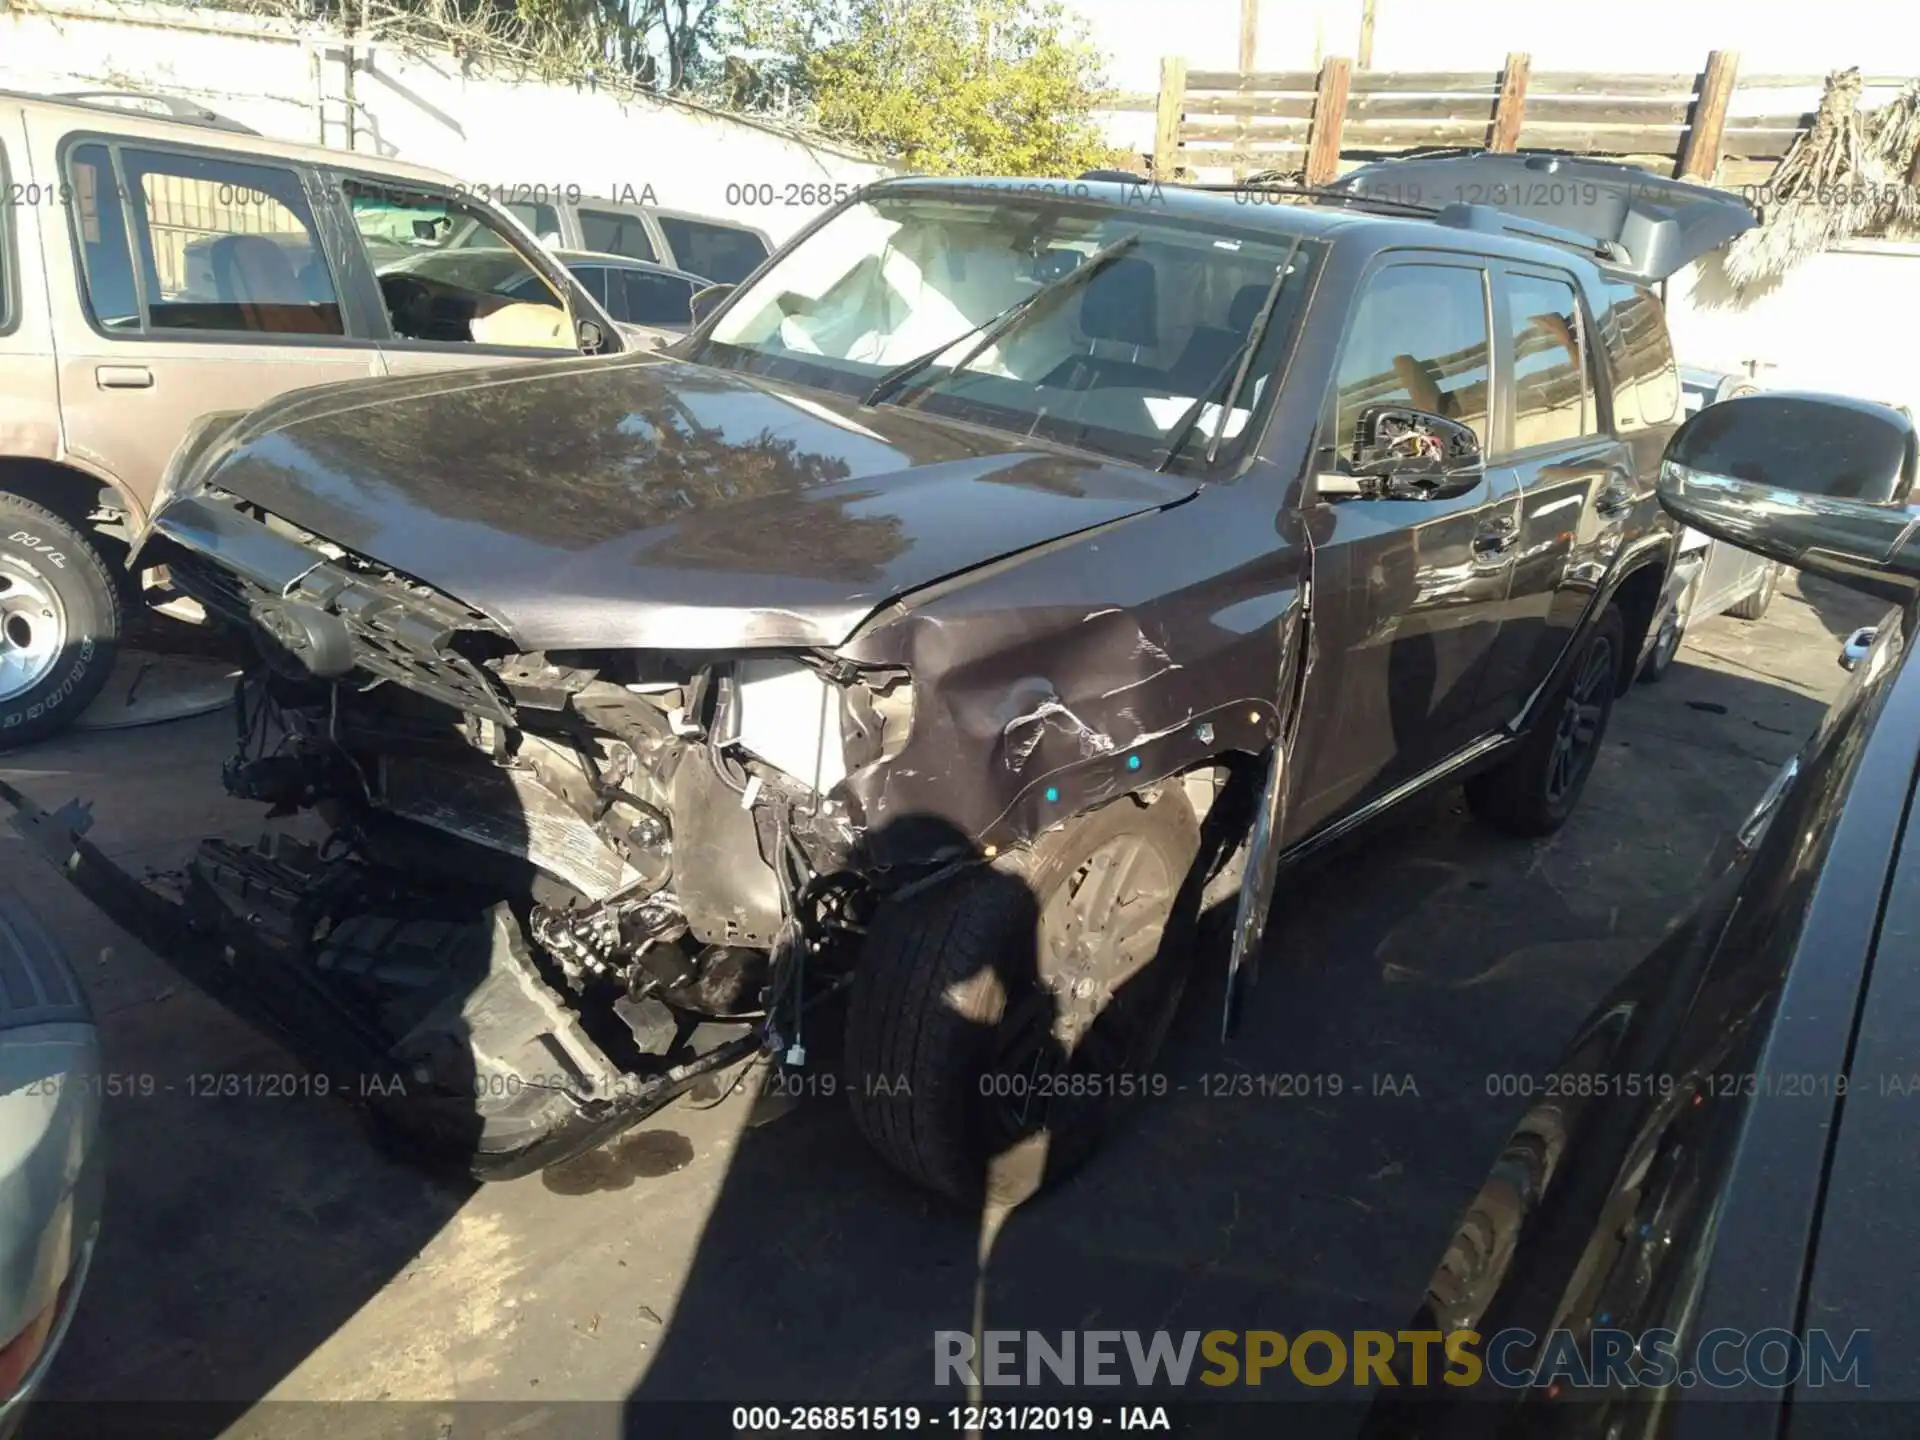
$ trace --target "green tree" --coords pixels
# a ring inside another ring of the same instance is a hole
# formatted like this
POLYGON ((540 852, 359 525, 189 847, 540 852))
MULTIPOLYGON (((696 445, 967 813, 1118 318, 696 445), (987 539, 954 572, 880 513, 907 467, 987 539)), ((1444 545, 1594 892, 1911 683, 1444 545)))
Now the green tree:
MULTIPOLYGON (((810 105, 823 131, 895 157, 912 170, 949 174, 1065 175, 1116 162, 1093 115, 1106 93, 1104 62, 1077 20, 1071 20, 1056 0, 852 0, 830 38, 807 56, 802 72, 810 105)), ((811 44, 823 38, 815 28, 807 36, 811 44)))

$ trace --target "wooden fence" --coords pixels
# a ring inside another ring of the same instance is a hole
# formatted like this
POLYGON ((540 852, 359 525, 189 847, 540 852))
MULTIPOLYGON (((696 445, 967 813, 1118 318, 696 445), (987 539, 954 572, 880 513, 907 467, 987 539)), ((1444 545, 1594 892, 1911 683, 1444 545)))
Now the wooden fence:
MULTIPOLYGON (((1775 108, 1820 94, 1824 75, 1739 75, 1736 51, 1713 51, 1699 73, 1532 72, 1528 54, 1512 53, 1498 72, 1408 72, 1355 69, 1345 57, 1330 58, 1316 71, 1272 72, 1189 71, 1177 56, 1163 60, 1161 89, 1156 96, 1122 96, 1115 109, 1155 111, 1154 174, 1165 179, 1204 170, 1230 170, 1236 178, 1267 170, 1300 172, 1311 185, 1336 179, 1343 161, 1363 161, 1427 147, 1458 146, 1504 151, 1541 148, 1622 159, 1649 169, 1733 186, 1762 183, 1812 120, 1810 111, 1775 108)), ((1913 77, 1868 75, 1862 81, 1870 104, 1875 91, 1896 92, 1913 77)))

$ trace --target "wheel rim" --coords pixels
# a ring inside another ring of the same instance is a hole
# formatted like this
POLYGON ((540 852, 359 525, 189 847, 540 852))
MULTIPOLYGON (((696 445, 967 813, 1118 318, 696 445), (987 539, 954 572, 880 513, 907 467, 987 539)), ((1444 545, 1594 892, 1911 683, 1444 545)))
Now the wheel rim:
POLYGON ((0 553, 0 701, 10 700, 31 690, 54 668, 67 642, 66 606, 43 575, 16 555, 0 553))
POLYGON ((1157 1006, 1114 1002, 1124 987, 1151 963, 1159 948, 1176 888, 1168 859, 1142 836, 1121 834, 1101 845, 1046 898, 1037 929, 1038 983, 1019 998, 1002 1021, 992 1069, 1014 1081, 1004 1096, 996 1096, 997 1128, 1018 1136, 1044 1124, 1058 1095, 1048 1092, 1048 1080, 1070 1073, 1117 1074, 1131 1067, 1138 1042, 1154 1022, 1157 1006))
POLYGON ((1561 801, 1576 785, 1595 752, 1606 709, 1607 692, 1614 679, 1613 649, 1606 637, 1597 636, 1582 659, 1575 682, 1566 699, 1556 729, 1547 780, 1547 798, 1551 804, 1561 801))
POLYGON ((1671 661, 1680 646, 1680 630, 1677 607, 1664 618, 1653 652, 1654 667, 1663 670, 1671 661))

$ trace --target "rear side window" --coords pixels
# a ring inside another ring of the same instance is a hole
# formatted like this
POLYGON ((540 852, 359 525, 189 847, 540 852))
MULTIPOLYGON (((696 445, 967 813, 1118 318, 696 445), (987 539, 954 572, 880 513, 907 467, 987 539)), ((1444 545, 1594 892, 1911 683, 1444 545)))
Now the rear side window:
POLYGON ((11 216, 15 206, 4 146, 0 146, 0 336, 9 333, 16 324, 15 292, 17 287, 14 277, 16 266, 11 216))
POLYGON ((74 154, 75 223, 79 229, 90 308, 103 328, 321 336, 344 335, 341 310, 326 257, 318 243, 302 180, 293 170, 179 153, 125 147, 119 152, 125 191, 114 181, 110 155, 100 146, 82 146, 74 154))
POLYGON ((1604 328, 1614 385, 1615 426, 1623 434, 1679 419, 1681 383, 1661 303, 1648 291, 1620 282, 1606 287, 1610 305, 1604 328))
POLYGON ((1343 456, 1352 453, 1363 408, 1378 403, 1400 404, 1467 424, 1487 447, 1490 356, 1488 309, 1483 270, 1463 266, 1412 264, 1383 269, 1369 281, 1355 309, 1340 362, 1335 442, 1343 456))
POLYGON ((1576 439, 1594 430, 1594 405, 1587 386, 1588 369, 1583 362, 1580 316, 1576 291, 1570 281, 1510 272, 1504 278, 1511 335, 1513 376, 1513 446, 1517 450, 1576 439))
POLYGON ((70 221, 81 254, 83 298, 93 323, 104 331, 137 333, 143 328, 118 179, 109 153, 102 145, 77 146, 69 159, 70 221))
POLYGON ((659 258, 642 218, 636 214, 583 208, 578 210, 583 249, 652 262, 659 258))
POLYGON ((674 253, 673 263, 678 267, 718 283, 738 283, 746 279, 768 256, 768 248, 759 236, 743 229, 666 216, 657 216, 660 227, 674 253))
POLYGON ((617 314, 627 322, 645 325, 691 325, 690 305, 693 288, 690 283, 670 275, 660 275, 637 270, 620 271, 610 287, 610 294, 616 290, 620 296, 617 314))

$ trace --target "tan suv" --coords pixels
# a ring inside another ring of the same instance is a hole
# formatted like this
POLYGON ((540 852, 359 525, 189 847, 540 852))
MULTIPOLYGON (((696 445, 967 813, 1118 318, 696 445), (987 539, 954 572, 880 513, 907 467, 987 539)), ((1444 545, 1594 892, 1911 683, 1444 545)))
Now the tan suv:
POLYGON ((124 565, 127 543, 142 530, 168 458, 199 416, 251 409, 289 390, 329 382, 624 347, 615 326, 588 292, 505 211, 439 172, 390 160, 267 139, 223 118, 150 96, 172 114, 141 115, 108 97, 35 97, 0 92, 0 749, 54 732, 84 708, 108 677, 123 625, 138 615, 143 593, 124 565), (483 233, 523 263, 490 269, 488 290, 474 290, 418 264, 418 257, 483 233))

